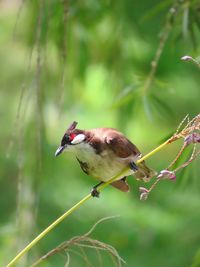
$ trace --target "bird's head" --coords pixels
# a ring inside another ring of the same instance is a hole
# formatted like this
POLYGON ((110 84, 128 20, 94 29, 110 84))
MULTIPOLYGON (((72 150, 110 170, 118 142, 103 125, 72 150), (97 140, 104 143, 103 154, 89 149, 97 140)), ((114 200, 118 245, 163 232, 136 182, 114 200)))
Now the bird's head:
POLYGON ((76 129, 77 124, 78 123, 74 121, 67 130, 61 140, 61 144, 58 148, 55 153, 55 156, 57 156, 61 154, 64 150, 67 150, 71 148, 75 148, 76 145, 83 143, 86 138, 86 137, 83 130, 76 129))

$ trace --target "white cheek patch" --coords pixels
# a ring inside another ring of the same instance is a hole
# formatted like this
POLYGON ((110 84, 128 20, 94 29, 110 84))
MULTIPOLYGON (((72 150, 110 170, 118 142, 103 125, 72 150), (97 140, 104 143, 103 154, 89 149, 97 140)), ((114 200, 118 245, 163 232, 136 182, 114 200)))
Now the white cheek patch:
POLYGON ((78 134, 78 136, 77 134, 71 142, 72 145, 73 143, 73 145, 81 143, 85 138, 85 135, 83 134, 78 134))

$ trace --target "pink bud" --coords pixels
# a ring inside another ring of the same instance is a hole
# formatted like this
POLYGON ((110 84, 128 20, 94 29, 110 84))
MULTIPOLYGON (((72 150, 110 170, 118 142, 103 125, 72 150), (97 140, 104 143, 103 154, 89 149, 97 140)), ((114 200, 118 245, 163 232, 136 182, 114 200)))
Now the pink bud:
POLYGON ((200 134, 198 133, 191 133, 193 134, 189 134, 189 135, 185 137, 184 142, 187 146, 188 145, 192 143, 194 144, 195 143, 200 143, 200 134))
POLYGON ((194 59, 190 56, 186 55, 186 56, 181 57, 181 60, 185 61, 189 61, 194 59))
POLYGON ((175 180, 176 178, 175 172, 173 171, 166 170, 162 170, 158 176, 156 177, 159 179, 164 179, 175 180))
POLYGON ((139 187, 139 192, 142 193, 148 193, 149 191, 147 188, 143 187, 139 187))
POLYGON ((147 200, 148 196, 148 193, 141 193, 140 196, 140 200, 144 201, 147 200))
POLYGON ((140 200, 144 200, 143 201, 147 200, 148 196, 149 190, 143 187, 139 187, 139 192, 141 193, 140 196, 140 200))

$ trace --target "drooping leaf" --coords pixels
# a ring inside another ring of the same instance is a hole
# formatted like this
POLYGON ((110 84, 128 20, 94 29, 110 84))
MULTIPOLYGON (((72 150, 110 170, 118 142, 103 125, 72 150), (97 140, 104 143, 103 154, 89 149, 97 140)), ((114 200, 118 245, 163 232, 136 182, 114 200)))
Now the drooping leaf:
POLYGON ((173 2, 173 0, 164 0, 166 1, 162 1, 153 7, 149 10, 148 11, 141 19, 142 23, 144 21, 147 21, 151 19, 159 13, 165 9, 167 9, 173 2))

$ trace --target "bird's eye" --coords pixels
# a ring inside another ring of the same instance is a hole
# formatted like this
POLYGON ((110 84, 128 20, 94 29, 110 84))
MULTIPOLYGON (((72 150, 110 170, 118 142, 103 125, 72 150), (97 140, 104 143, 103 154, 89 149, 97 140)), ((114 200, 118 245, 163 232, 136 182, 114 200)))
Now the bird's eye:
POLYGON ((77 135, 73 133, 69 134, 70 135, 67 134, 65 135, 64 140, 63 140, 65 144, 72 144, 72 143, 74 139, 77 135))
POLYGON ((70 141, 70 138, 67 134, 65 137, 66 141, 70 141))

